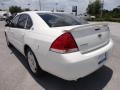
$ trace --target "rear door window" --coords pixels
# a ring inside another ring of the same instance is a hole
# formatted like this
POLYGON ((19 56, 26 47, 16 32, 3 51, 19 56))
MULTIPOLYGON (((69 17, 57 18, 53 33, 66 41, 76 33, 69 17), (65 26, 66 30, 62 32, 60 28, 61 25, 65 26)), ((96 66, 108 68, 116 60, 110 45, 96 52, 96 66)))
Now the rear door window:
POLYGON ((20 17, 18 21, 17 26, 19 28, 25 29, 25 28, 27 21, 27 17, 29 17, 25 14, 21 14, 23 15, 20 15, 20 17))
POLYGON ((17 25, 18 20, 20 16, 21 15, 18 15, 12 19, 13 28, 14 27, 18 26, 17 25))
POLYGON ((30 17, 29 15, 28 17, 26 27, 26 29, 30 29, 32 27, 33 23, 31 18, 30 17))

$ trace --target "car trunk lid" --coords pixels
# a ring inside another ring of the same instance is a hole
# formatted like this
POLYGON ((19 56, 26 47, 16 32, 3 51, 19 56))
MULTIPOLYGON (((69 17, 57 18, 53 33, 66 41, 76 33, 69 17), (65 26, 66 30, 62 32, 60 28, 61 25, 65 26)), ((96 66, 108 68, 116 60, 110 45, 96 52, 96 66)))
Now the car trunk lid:
POLYGON ((107 24, 101 23, 97 23, 99 24, 92 24, 78 25, 74 26, 62 27, 56 27, 63 30, 63 32, 70 32, 73 36, 77 44, 80 51, 80 52, 84 54, 97 49, 103 47, 105 45, 109 42, 110 34, 109 28, 108 28, 107 24))

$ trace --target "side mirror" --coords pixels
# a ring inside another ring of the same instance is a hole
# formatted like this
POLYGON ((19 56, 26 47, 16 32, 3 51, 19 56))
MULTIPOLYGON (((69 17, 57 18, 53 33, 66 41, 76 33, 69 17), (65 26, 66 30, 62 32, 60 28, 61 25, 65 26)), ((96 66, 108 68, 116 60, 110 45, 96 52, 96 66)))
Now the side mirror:
POLYGON ((11 22, 9 19, 6 19, 6 22, 5 27, 9 26, 11 22))
POLYGON ((11 27, 14 27, 14 24, 10 21, 12 20, 7 19, 6 22, 5 27, 9 27, 7 26, 11 27))

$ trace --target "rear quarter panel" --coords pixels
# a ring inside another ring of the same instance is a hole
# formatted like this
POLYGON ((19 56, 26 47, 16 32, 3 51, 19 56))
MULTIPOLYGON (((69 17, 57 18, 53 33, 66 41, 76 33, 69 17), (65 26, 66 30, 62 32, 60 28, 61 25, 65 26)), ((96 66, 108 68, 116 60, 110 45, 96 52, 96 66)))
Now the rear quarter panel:
POLYGON ((25 37, 25 44, 29 46, 31 48, 35 55, 39 64, 41 67, 41 68, 44 67, 46 61, 47 62, 48 61, 47 56, 50 52, 49 49, 52 43, 55 39, 57 37, 52 36, 42 33, 32 32, 31 32, 27 33, 27 35, 25 37))

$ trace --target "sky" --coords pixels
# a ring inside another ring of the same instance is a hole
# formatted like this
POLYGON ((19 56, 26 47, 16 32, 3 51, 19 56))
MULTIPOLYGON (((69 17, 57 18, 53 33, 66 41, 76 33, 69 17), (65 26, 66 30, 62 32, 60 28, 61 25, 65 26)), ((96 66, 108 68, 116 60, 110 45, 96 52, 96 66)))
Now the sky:
MULTIPOLYGON (((83 13, 85 12, 87 7, 89 3, 89 0, 40 0, 41 2, 42 11, 43 10, 50 10, 54 8, 63 9, 67 12, 70 12, 72 10, 72 6, 77 5, 78 7, 78 13, 83 13), (57 2, 57 6, 56 4, 57 2)), ((33 10, 37 9, 38 11, 40 7, 39 6, 39 0, 0 0, 0 8, 3 9, 9 8, 9 6, 13 5, 17 5, 22 7, 23 8, 29 8, 33 10)), ((110 10, 118 6, 119 4, 120 6, 120 0, 104 0, 104 8, 110 10)))

